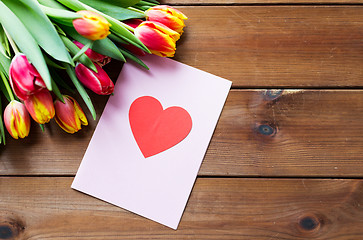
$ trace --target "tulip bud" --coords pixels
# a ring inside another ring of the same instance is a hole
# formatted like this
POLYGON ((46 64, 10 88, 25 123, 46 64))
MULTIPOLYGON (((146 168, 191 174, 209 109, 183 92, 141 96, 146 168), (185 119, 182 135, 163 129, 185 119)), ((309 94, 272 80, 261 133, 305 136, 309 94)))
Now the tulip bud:
POLYGON ((160 6, 155 6, 150 8, 145 12, 147 20, 161 23, 180 34, 184 33, 183 32, 183 28, 185 27, 184 20, 188 19, 183 13, 176 9, 166 5, 158 5, 160 6))
POLYGON ((152 53, 159 56, 166 57, 173 57, 175 53, 176 47, 176 41, 180 38, 180 34, 160 23, 156 22, 149 21, 145 21, 139 25, 135 30, 135 35, 150 51, 152 53))
POLYGON ((63 96, 65 103, 63 103, 59 100, 54 101, 55 113, 55 120, 58 125, 65 131, 68 133, 72 133, 72 134, 80 130, 81 129, 81 125, 83 125, 87 126, 88 122, 86 117, 80 106, 76 101, 75 99, 69 96, 65 95, 63 95, 63 96))
POLYGON ((30 118, 28 113, 24 105, 16 100, 12 100, 7 106, 4 111, 4 120, 5 126, 10 135, 15 139, 22 138, 28 136, 30 129, 30 118))
POLYGON ((9 71, 9 77, 11 86, 14 92, 18 98, 22 100, 26 100, 29 96, 41 90, 46 87, 46 86, 42 78, 36 69, 27 59, 26 55, 20 53, 15 55, 15 56, 12 60, 9 71))
POLYGON ((122 22, 133 28, 135 28, 139 26, 143 21, 144 20, 138 19, 129 19, 122 22))
MULTIPOLYGON (((123 47, 135 55, 141 56, 145 56, 146 54, 146 52, 145 52, 141 49, 132 44, 119 44, 123 47)), ((133 28, 135 28, 139 26, 143 21, 140 19, 129 19, 122 22, 133 28)))
POLYGON ((97 40, 106 38, 109 34, 110 34, 109 29, 110 24, 109 23, 105 18, 98 14, 94 12, 86 10, 82 10, 77 12, 78 14, 82 15, 82 18, 80 18, 73 20, 73 25, 77 32, 81 35, 91 40, 97 40))
POLYGON ((75 70, 77 78, 88 88, 94 92, 100 95, 108 95, 112 93, 113 93, 114 88, 114 84, 111 80, 107 74, 101 67, 96 64, 97 73, 92 70, 88 68, 84 65, 80 63, 77 63, 75 70))
MULTIPOLYGON (((95 62, 101 66, 103 66, 110 62, 111 60, 111 58, 109 57, 96 52, 93 50, 89 48, 85 51, 85 54, 94 62, 95 62)), ((78 48, 82 49, 84 46, 83 44, 77 41, 73 41, 73 42, 78 48)))
POLYGON ((38 123, 41 124, 47 123, 54 117, 55 113, 55 111, 52 97, 50 93, 47 89, 43 89, 43 90, 28 97, 24 102, 25 105, 32 118, 38 123))

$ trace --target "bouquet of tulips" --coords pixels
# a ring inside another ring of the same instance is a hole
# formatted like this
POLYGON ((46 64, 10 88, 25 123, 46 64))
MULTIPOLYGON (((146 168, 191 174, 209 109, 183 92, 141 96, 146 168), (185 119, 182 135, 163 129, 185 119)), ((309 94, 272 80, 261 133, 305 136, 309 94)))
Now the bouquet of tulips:
MULTIPOLYGON (((80 130, 82 125, 87 125, 88 121, 81 107, 72 96, 61 94, 63 90, 71 92, 78 92, 95 120, 96 114, 91 99, 86 88, 100 95, 108 95, 113 93, 114 84, 102 67, 113 59, 121 61, 131 60, 146 68, 148 67, 137 57, 149 54, 153 54, 165 57, 173 57, 176 49, 176 42, 180 37, 183 31, 184 21, 187 17, 179 11, 169 6, 161 5, 154 0, 6 0, 0 0, 0 89, 8 103, 4 110, 4 115, 0 114, 0 142, 5 143, 5 128, 14 139, 28 137, 32 118, 44 131, 44 124, 55 118, 56 123, 64 130, 69 133, 74 133, 80 130)), ((2 111, 0 98, 0 110, 2 111)))

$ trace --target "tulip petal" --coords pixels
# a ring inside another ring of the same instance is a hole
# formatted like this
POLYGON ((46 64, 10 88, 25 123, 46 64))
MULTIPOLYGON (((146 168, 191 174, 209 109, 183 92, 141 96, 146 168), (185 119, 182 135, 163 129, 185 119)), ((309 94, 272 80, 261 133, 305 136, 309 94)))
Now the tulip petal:
POLYGON ((148 21, 145 21, 138 26, 135 30, 135 34, 150 50, 154 54, 160 56, 167 57, 173 57, 176 49, 176 41, 181 36, 176 32, 170 29, 164 25, 160 23, 148 21))
POLYGON ((51 95, 48 90, 44 89, 44 90, 38 93, 31 96, 26 100, 25 99, 24 103, 28 111, 32 117, 37 123, 42 124, 48 123, 48 122, 54 117, 55 113, 52 96, 51 95))
POLYGON ((16 100, 12 100, 5 109, 4 114, 4 120, 5 126, 9 133, 14 139, 23 138, 27 136, 28 136, 30 129, 30 120, 29 115, 24 105, 16 100))
POLYGON ((88 125, 88 122, 85 115, 79 105, 74 98, 65 95, 64 97, 65 103, 61 103, 58 99, 54 103, 56 111, 55 119, 58 125, 65 131, 69 133, 74 133, 80 130, 81 129, 81 125, 88 125))
POLYGON ((77 117, 80 119, 81 123, 81 124, 86 126, 88 125, 88 121, 83 111, 78 103, 79 102, 76 102, 73 98, 74 107, 77 117))

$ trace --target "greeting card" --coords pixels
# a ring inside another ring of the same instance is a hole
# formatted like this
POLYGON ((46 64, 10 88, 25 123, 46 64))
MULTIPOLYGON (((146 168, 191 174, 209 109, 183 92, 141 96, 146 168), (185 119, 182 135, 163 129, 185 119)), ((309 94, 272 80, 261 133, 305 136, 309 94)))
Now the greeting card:
POLYGON ((179 223, 216 125, 231 86, 231 82, 224 79, 191 67, 167 58, 150 55, 142 59, 151 70, 143 70, 138 65, 131 63, 125 63, 115 86, 114 95, 110 97, 98 124, 73 182, 72 188, 93 196, 170 227, 176 229, 179 223))

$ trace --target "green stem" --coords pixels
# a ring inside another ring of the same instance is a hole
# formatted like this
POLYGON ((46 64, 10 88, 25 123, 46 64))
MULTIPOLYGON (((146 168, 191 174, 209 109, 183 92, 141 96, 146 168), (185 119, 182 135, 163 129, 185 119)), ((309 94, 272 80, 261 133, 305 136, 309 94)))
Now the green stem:
POLYGON ((127 9, 137 12, 143 14, 145 14, 145 12, 141 10, 137 9, 133 7, 128 7, 127 9))
POLYGON ((76 55, 74 55, 73 59, 72 57, 73 62, 79 61, 78 60, 84 52, 85 53, 90 47, 91 49, 94 43, 94 41, 91 41, 89 42, 80 49, 80 51, 78 51, 76 55))
POLYGON ((40 127, 43 133, 45 131, 44 126, 44 124, 39 124, 40 127))
POLYGON ((15 54, 20 53, 20 52, 17 46, 13 40, 4 27, 3 28, 5 33, 11 46, 14 51, 15 54))
MULTIPOLYGON (((6 77, 2 76, 1 78, 3 79, 3 82, 8 93, 11 100, 11 101, 15 100, 15 98, 10 86, 8 81, 6 81, 6 77)), ((3 74, 0 70, 0 74, 3 75, 3 74)))

